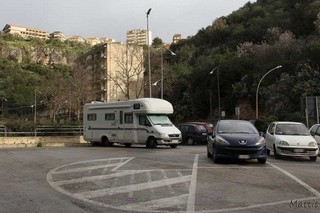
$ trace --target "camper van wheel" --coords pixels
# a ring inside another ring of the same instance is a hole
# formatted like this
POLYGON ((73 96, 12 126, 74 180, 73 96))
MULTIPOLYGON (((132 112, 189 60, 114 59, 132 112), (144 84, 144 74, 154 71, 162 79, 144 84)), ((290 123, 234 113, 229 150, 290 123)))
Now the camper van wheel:
POLYGON ((97 146, 97 142, 91 141, 90 142, 92 146, 97 146))
POLYGON ((101 142, 103 146, 112 146, 112 143, 110 143, 107 137, 102 137, 101 142))
POLYGON ((131 147, 131 143, 125 143, 126 148, 127 147, 131 147))
POLYGON ((147 148, 152 148, 150 149, 156 148, 157 144, 157 142, 155 138, 154 137, 150 137, 147 142, 146 145, 147 148))

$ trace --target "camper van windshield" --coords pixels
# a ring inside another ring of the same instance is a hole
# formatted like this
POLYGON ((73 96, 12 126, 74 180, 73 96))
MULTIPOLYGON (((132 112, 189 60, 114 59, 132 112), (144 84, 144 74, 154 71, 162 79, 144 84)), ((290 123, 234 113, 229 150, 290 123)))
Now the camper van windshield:
POLYGON ((149 118, 151 122, 155 125, 170 125, 171 127, 172 123, 169 118, 165 115, 148 115, 149 118))

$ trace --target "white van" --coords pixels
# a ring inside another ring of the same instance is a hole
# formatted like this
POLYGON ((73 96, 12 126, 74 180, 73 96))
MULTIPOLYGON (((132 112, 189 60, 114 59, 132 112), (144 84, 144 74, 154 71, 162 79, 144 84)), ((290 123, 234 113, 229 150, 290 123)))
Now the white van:
POLYGON ((89 141, 93 144, 100 143, 109 146, 115 143, 119 143, 124 144, 128 147, 134 144, 146 144, 146 148, 154 148, 158 145, 167 145, 175 149, 181 142, 181 132, 175 127, 167 116, 169 114, 173 114, 173 106, 167 101, 162 99, 150 98, 141 98, 133 100, 113 102, 109 103, 97 102, 88 103, 84 105, 83 114, 83 132, 84 140, 89 141))

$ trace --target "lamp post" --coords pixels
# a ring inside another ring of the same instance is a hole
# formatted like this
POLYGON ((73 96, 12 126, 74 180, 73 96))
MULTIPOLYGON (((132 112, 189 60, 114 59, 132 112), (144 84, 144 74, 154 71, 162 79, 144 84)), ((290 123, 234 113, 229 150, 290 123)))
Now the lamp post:
MULTIPOLYGON (((163 55, 163 51, 161 51, 161 99, 163 99, 164 87, 164 62, 163 55)), ((167 49, 173 57, 174 56, 177 55, 172 51, 169 49, 167 49)))
POLYGON ((41 92, 36 89, 34 91, 34 123, 36 126, 37 118, 37 92, 41 94, 41 92))
POLYGON ((265 74, 263 75, 258 84, 256 91, 256 118, 257 120, 259 116, 258 109, 259 111, 258 106, 258 94, 260 85, 262 81, 266 76, 267 75, 273 71, 282 67, 282 65, 278 65, 280 66, 275 67, 270 70, 265 74))
MULTIPOLYGON (((218 97, 218 105, 219 117, 219 121, 221 118, 221 111, 220 96, 220 86, 219 73, 219 69, 220 68, 216 67, 208 74, 212 74, 211 75, 216 71, 217 71, 217 81, 218 97)), ((212 113, 212 108, 210 109, 211 111, 211 115, 212 113)))
POLYGON ((2 100, 2 104, 1 113, 2 121, 4 117, 4 101, 7 102, 7 99, 3 97, 1 98, 2 100))
POLYGON ((148 66, 149 82, 149 96, 151 99, 152 95, 152 91, 151 86, 152 88, 151 81, 151 69, 150 60, 151 62, 150 57, 150 42, 149 27, 149 23, 148 18, 150 14, 152 8, 151 8, 147 11, 146 15, 147 19, 147 36, 148 52, 148 66))

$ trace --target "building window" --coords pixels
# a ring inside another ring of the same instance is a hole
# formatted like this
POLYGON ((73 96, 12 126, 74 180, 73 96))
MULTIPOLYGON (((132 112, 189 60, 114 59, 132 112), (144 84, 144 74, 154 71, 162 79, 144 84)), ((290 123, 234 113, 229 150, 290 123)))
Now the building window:
POLYGON ((124 123, 128 123, 129 124, 133 123, 133 114, 131 113, 125 113, 125 119, 124 123))
POLYGON ((108 120, 106 121, 111 120, 115 120, 115 114, 113 113, 106 113, 105 116, 105 120, 108 120))
POLYGON ((88 114, 87 116, 87 120, 90 121, 96 121, 97 117, 96 118, 96 114, 88 114))

